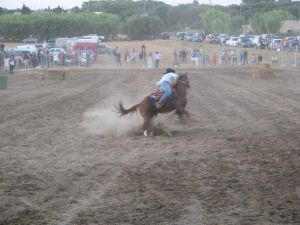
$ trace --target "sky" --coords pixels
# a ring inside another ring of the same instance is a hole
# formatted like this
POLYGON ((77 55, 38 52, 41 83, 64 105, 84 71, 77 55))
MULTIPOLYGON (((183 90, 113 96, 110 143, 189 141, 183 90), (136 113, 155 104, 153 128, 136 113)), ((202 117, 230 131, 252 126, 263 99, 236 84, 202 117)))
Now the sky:
MULTIPOLYGON (((33 10, 40 9, 48 8, 49 5, 52 8, 57 8, 55 7, 59 6, 65 9, 73 8, 73 7, 77 6, 81 7, 82 3, 88 0, 0 0, 0 7, 10 9, 22 8, 23 4, 24 4, 28 7, 33 10)), ((238 0, 199 0, 197 1, 201 4, 216 4, 223 5, 238 4, 242 1, 238 0)), ((192 3, 194 1, 192 0, 164 0, 162 1, 168 4, 173 5, 192 3)))

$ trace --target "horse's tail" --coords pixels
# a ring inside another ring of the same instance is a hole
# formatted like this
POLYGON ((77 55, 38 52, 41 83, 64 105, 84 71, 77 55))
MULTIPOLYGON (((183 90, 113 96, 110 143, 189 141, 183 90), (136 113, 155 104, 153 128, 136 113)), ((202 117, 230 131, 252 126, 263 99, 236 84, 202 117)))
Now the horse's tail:
POLYGON ((117 108, 117 110, 121 115, 121 117, 128 114, 131 115, 137 112, 140 104, 137 104, 128 109, 125 109, 122 102, 119 102, 119 104, 117 108))

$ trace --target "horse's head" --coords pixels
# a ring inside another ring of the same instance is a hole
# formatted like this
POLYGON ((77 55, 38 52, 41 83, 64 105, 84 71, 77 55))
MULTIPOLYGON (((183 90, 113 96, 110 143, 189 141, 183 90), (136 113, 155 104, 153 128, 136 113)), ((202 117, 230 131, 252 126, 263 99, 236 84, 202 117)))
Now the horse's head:
POLYGON ((188 76, 188 72, 184 72, 186 73, 179 73, 179 75, 178 82, 183 83, 185 84, 187 88, 190 88, 189 80, 187 74, 188 76))

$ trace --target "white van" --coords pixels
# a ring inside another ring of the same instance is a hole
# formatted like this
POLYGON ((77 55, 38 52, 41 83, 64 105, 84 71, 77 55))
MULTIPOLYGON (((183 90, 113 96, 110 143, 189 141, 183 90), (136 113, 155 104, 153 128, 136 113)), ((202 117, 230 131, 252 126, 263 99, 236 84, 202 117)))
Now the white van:
POLYGON ((13 51, 15 55, 19 55, 21 56, 26 53, 28 54, 35 53, 37 54, 38 50, 37 49, 35 46, 36 45, 22 45, 20 46, 16 46, 13 50, 13 51))

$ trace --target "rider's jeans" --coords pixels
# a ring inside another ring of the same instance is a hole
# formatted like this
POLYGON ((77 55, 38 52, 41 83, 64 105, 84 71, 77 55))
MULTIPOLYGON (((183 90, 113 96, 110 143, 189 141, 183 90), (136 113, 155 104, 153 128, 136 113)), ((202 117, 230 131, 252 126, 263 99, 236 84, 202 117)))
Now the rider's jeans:
POLYGON ((162 89, 163 93, 163 95, 161 97, 159 102, 162 103, 164 103, 167 98, 167 97, 171 95, 171 88, 169 83, 168 82, 164 82, 162 83, 160 88, 162 89))

